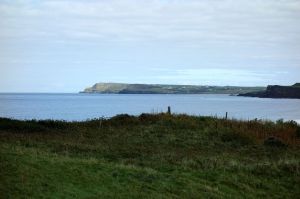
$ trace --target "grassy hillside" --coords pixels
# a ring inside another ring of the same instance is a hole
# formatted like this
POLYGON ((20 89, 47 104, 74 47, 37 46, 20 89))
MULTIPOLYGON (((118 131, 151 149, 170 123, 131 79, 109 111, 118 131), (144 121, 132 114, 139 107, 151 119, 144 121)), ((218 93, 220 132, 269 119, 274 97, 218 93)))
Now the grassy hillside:
POLYGON ((134 84, 112 83, 98 83, 90 87, 85 89, 82 93, 105 93, 128 94, 238 94, 250 92, 255 92, 265 90, 265 87, 245 87, 223 86, 208 86, 186 85, 174 85, 152 84, 134 84))
POLYGON ((138 117, 120 115, 110 119, 99 119, 83 122, 43 121, 20 121, 0 118, 0 198, 297 198, 300 194, 300 127, 294 122, 235 121, 206 117, 161 114, 153 115, 143 114, 138 117))

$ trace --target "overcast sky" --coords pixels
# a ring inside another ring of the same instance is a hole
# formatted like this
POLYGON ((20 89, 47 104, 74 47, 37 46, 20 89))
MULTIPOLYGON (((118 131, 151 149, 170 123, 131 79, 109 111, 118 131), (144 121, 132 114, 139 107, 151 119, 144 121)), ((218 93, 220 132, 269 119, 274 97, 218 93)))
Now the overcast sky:
POLYGON ((270 84, 281 84, 286 85, 300 82, 300 0, 161 0, 24 0, 0 0, 0 92, 76 92, 97 82, 153 83, 180 84, 262 86, 270 84))

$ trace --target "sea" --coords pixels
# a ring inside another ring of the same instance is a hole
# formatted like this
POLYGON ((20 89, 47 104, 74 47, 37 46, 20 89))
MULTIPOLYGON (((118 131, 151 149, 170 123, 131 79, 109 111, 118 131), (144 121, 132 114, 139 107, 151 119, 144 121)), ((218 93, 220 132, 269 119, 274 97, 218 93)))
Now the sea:
POLYGON ((190 94, 186 95, 182 94, 93 94, 71 93, 60 94, 48 93, 0 93, 0 117, 28 120, 35 119, 39 120, 50 119, 55 120, 82 121, 97 118, 108 118, 120 114, 138 115, 142 113, 155 113, 166 112, 169 105, 172 113, 181 114, 186 114, 200 116, 208 116, 225 117, 227 111, 228 118, 247 120, 258 119, 275 121, 281 119, 286 120, 293 120, 300 123, 300 99, 281 99, 257 98, 233 96, 222 94, 190 94))

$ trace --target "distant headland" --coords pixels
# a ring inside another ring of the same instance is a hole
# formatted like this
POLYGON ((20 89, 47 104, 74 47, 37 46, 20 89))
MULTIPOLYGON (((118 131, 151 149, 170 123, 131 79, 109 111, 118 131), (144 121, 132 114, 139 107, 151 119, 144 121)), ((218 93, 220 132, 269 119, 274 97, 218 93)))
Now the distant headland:
POLYGON ((270 85, 263 91, 252 92, 246 93, 242 93, 238 95, 240 96, 254 97, 267 98, 289 98, 300 99, 300 83, 296 83, 296 84, 289 86, 270 85))
POLYGON ((95 93, 126 94, 230 94, 235 95, 253 92, 258 92, 262 91, 266 89, 265 87, 248 87, 226 86, 214 86, 192 85, 178 85, 156 84, 137 84, 115 83, 95 83, 92 87, 88 87, 79 93, 95 93))

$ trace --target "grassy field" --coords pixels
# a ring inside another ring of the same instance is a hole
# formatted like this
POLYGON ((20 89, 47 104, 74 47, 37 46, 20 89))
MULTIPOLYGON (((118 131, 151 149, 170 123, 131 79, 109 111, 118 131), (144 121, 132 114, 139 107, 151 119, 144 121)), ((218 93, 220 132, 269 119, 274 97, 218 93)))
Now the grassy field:
POLYGON ((242 121, 181 115, 155 114, 157 115, 143 114, 137 117, 121 115, 108 119, 98 119, 82 122, 46 121, 20 121, 1 118, 0 123, 0 198, 300 198, 300 127, 294 122, 277 121, 276 123, 256 120, 250 121, 242 121))

